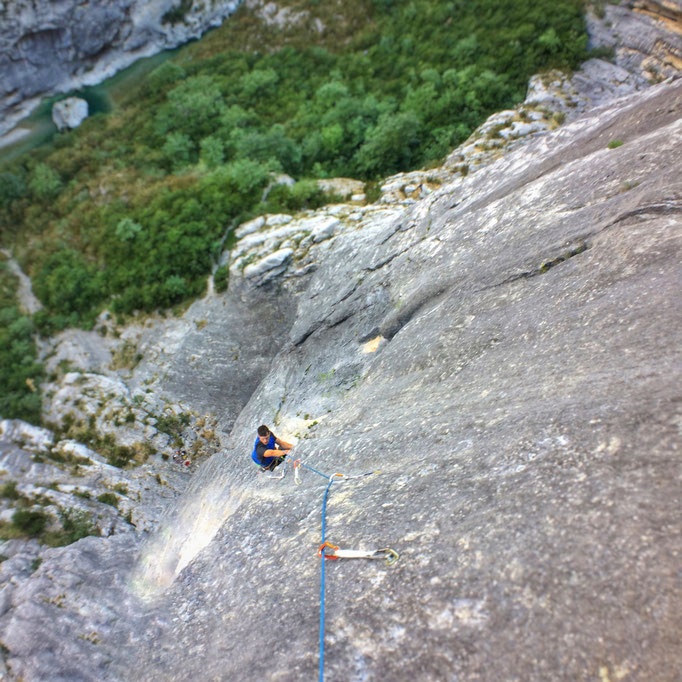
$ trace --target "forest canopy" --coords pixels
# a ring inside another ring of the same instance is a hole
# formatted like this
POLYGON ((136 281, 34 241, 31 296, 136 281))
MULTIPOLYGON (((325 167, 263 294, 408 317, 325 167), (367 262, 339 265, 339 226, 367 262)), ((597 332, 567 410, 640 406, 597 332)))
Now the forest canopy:
POLYGON ((53 142, 0 168, 0 218, 6 226, 1 238, 33 279, 35 292, 45 307, 34 320, 44 333, 69 326, 90 326, 104 305, 118 314, 167 308, 200 295, 221 248, 229 245, 229 233, 240 221, 265 211, 292 211, 320 205, 325 200, 310 178, 346 176, 369 180, 439 162, 490 114, 523 100, 530 75, 554 67, 571 70, 586 58, 587 38, 579 0, 348 0, 342 4, 324 0, 282 1, 308 13, 309 22, 276 36, 243 7, 220 28, 158 67, 109 114, 95 114, 76 130, 55 135, 53 142), (289 173, 298 183, 262 196, 274 173, 289 173))

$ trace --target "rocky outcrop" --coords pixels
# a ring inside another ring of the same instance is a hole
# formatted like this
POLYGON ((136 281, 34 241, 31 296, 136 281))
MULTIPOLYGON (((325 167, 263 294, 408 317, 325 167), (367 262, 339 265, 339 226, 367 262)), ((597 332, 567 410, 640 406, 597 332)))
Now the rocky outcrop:
MULTIPOLYGON (((320 514, 326 480, 306 469, 301 484, 257 474, 250 460, 255 425, 268 422, 279 436, 296 442, 295 454, 321 473, 383 472, 332 485, 327 512, 327 539, 348 549, 391 547, 401 555, 395 566, 364 560, 327 562, 326 679, 667 680, 680 667, 679 556, 679 393, 674 369, 679 366, 680 144, 682 140, 682 80, 627 96, 473 166, 468 174, 446 167, 428 186, 369 207, 344 204, 300 216, 265 217, 239 228, 227 293, 198 300, 181 319, 151 320, 128 339, 144 357, 124 373, 131 392, 143 389, 198 411, 213 405, 223 450, 204 462, 144 544, 135 532, 82 540, 68 548, 45 550, 34 573, 26 556, 17 554, 0 630, 8 676, 29 681, 57 677, 82 680, 308 679, 317 674, 320 514), (276 632, 265 658, 258 633, 276 632), (270 268, 265 261, 285 250, 288 255, 270 268)), ((88 354, 89 373, 105 366, 105 357, 88 354)), ((397 175, 385 184, 405 187, 415 178, 397 175)))
MULTIPOLYGON (((40 430, 41 442, 37 443, 29 440, 36 429, 20 422, 4 420, 0 422, 0 467, 3 471, 3 480, 15 482, 12 498, 22 501, 19 505, 13 503, 13 499, 0 499, 0 520, 10 522, 17 508, 39 510, 48 516, 52 525, 58 530, 60 513, 68 512, 86 515, 96 533, 103 536, 152 529, 162 511, 176 495, 184 489, 190 472, 176 462, 161 463, 152 461, 132 470, 125 470, 112 465, 98 452, 72 440, 64 439, 56 442, 52 433, 44 428, 40 430), (104 501, 97 499, 104 495, 104 501)), ((24 543, 24 548, 15 540, 12 547, 1 549, 4 556, 31 551, 37 558, 46 547, 38 548, 35 542, 24 543)))
POLYGON ((617 3, 603 2, 594 3, 587 15, 591 46, 596 47, 606 46, 613 49, 616 64, 652 83, 674 76, 682 70, 682 2, 678 0, 628 0, 617 3))
POLYGON ((42 97, 98 83, 140 58, 177 46, 199 36, 208 29, 216 26, 238 6, 240 0, 214 0, 209 3, 190 0, 156 0, 149 2, 134 0, 119 0, 115 2, 66 0, 58 3, 35 2, 31 0, 11 0, 0 5, 0 134, 10 130, 14 124, 32 110, 42 97))

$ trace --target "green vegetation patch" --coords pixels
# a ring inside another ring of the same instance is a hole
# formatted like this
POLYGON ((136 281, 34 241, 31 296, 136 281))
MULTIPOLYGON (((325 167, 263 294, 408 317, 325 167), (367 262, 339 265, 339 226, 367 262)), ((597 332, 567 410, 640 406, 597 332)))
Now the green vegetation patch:
POLYGON ((177 415, 170 413, 165 413, 157 418, 156 428, 157 430, 170 436, 173 440, 173 444, 176 448, 182 446, 182 433, 185 427, 189 425, 191 419, 189 414, 183 413, 177 415))
POLYGON ((34 326, 31 318, 20 311, 16 297, 18 279, 10 270, 6 257, 0 253, 0 418, 21 419, 36 424, 41 424, 41 394, 39 384, 43 377, 43 368, 37 359, 37 351, 34 339, 34 326))
POLYGON ((102 493, 97 498, 98 501, 112 506, 118 508, 119 501, 119 497, 112 493, 102 493))
MULTIPOLYGON (((19 509, 13 514, 11 523, 0 522, 0 539, 4 540, 16 538, 34 538, 44 544, 55 547, 68 545, 84 537, 92 535, 98 536, 99 532, 90 515, 86 512, 68 508, 59 511, 59 519, 60 525, 56 527, 47 514, 41 510, 25 509, 19 509)), ((32 569, 36 570, 40 564, 39 559, 32 569)))
POLYGON ((11 500, 16 500, 22 496, 16 488, 17 482, 12 480, 5 483, 0 489, 0 497, 11 500))
MULTIPOLYGON (((73 413, 68 413, 64 417, 60 426, 50 425, 55 432, 56 440, 69 439, 75 440, 86 445, 106 458, 109 464, 122 468, 131 468, 144 462, 155 451, 152 445, 146 442, 136 443, 131 446, 118 445, 112 434, 102 434, 95 427, 95 417, 91 415, 86 422, 76 418, 73 413)), ((76 456, 69 453, 61 453, 53 451, 48 455, 52 460, 72 465, 77 471, 78 465, 89 465, 93 463, 89 458, 76 456)))
MULTIPOLYGON (((98 311, 106 305, 120 315, 172 308, 203 294, 226 233, 243 220, 266 211, 295 211, 333 200, 321 193, 313 179, 346 175, 372 182, 389 174, 437 163, 492 113, 523 100, 529 75, 550 68, 574 69, 586 56, 587 38, 580 0, 472 0, 468 2, 430 0, 279 1, 298 18, 288 26, 269 26, 244 4, 224 25, 152 72, 113 113, 90 116, 77 130, 57 135, 53 143, 12 162, 0 174, 0 221, 9 226, 0 239, 15 250, 45 308, 34 321, 45 334, 74 324, 92 328, 98 311), (297 181, 293 186, 277 185, 264 195, 274 176, 285 172, 297 181)), ((179 0, 163 19, 171 24, 182 21, 191 7, 191 0, 179 0)), ((216 287, 227 283, 221 272, 216 287)))
POLYGON ((35 537, 40 536, 48 523, 49 518, 43 511, 35 510, 19 509, 12 515, 12 523, 17 529, 28 537, 35 537))
POLYGON ((53 546, 65 546, 83 538, 89 536, 99 536, 100 533, 90 514, 84 511, 70 508, 59 511, 59 516, 61 524, 61 530, 52 531, 45 534, 43 541, 47 544, 53 546))

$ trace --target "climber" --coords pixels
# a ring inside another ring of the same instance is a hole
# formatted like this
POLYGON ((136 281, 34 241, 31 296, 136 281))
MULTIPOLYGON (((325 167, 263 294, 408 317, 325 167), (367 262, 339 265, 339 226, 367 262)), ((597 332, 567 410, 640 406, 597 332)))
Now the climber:
POLYGON ((261 425, 258 429, 258 437, 255 442, 252 457, 253 461, 260 466, 262 471, 271 471, 284 461, 293 445, 285 442, 278 438, 271 432, 267 426, 261 425))

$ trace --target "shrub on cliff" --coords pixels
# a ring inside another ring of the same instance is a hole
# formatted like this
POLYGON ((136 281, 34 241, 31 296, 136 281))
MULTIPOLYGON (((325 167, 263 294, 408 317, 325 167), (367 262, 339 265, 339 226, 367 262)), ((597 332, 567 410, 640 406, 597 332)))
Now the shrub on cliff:
POLYGON ((22 533, 29 537, 36 537, 41 535, 47 524, 48 518, 44 512, 36 510, 19 509, 12 515, 12 524, 22 533))

